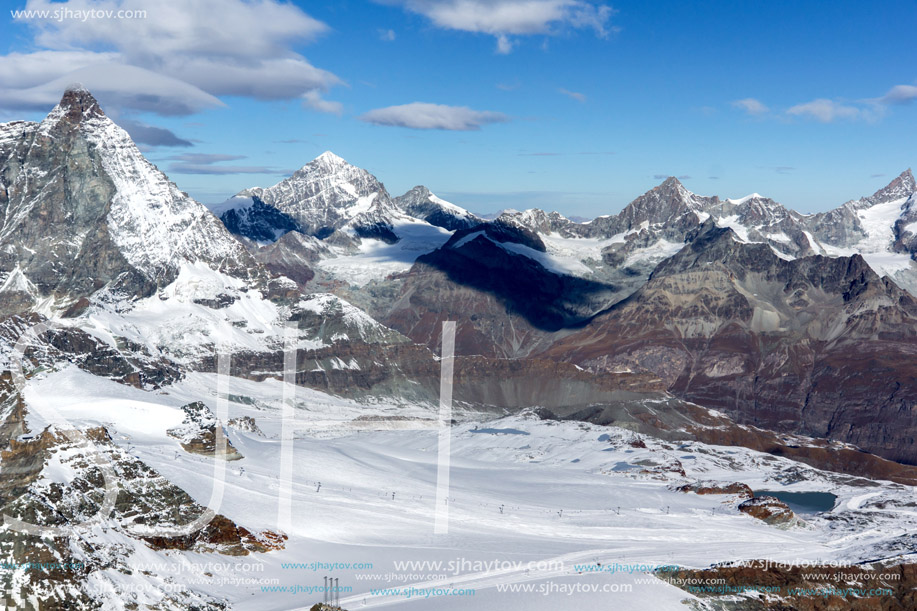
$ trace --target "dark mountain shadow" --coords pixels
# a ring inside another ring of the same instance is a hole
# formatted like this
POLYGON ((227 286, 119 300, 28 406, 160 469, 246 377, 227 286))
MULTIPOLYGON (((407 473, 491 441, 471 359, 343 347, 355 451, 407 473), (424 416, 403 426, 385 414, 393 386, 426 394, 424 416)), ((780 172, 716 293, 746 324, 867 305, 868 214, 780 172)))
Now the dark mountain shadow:
POLYGON ((496 221, 456 232, 444 246, 417 259, 418 264, 427 265, 446 274, 451 281, 492 295, 505 305, 507 313, 521 316, 536 329, 549 332, 582 326, 608 302, 610 295, 618 290, 615 286, 579 277, 554 273, 530 256, 512 252, 512 248, 525 247, 544 254, 546 249, 539 237, 531 231, 496 221))
POLYGON ((265 203, 256 196, 252 196, 253 203, 250 207, 243 209, 231 209, 225 212, 220 218, 230 232, 260 242, 272 242, 287 232, 299 230, 299 226, 295 219, 274 207, 265 203))

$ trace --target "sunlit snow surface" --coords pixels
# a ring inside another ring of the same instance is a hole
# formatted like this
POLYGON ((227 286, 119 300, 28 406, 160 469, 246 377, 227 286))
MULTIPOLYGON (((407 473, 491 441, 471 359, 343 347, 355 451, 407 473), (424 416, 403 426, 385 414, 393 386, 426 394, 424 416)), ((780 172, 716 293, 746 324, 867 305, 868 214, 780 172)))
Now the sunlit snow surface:
POLYGON ((394 231, 401 239, 392 245, 376 239, 363 239, 358 252, 322 260, 318 266, 344 281, 356 286, 363 286, 373 280, 381 280, 392 274, 408 271, 417 258, 442 246, 451 237, 451 232, 422 221, 401 220, 394 225, 394 231))
POLYGON ((866 236, 861 241, 849 248, 841 248, 828 245, 822 245, 827 255, 834 256, 851 256, 858 253, 862 255, 873 270, 881 276, 887 275, 894 278, 896 273, 913 268, 910 254, 894 252, 892 247, 895 240, 894 226, 901 214, 906 198, 874 205, 856 212, 866 236))
MULTIPOLYGON (((485 422, 465 413, 452 428, 448 535, 433 535, 439 432, 428 428, 435 415, 428 406, 367 405, 296 387, 293 452, 292 523, 285 551, 245 556, 249 569, 217 572, 217 577, 270 578, 285 586, 319 587, 326 575, 353 589, 341 597, 344 608, 483 609, 555 610, 559 608, 616 609, 677 609, 688 594, 652 579, 643 570, 587 573, 576 565, 684 565, 700 567, 726 560, 764 558, 783 561, 873 559, 876 548, 916 525, 914 511, 897 508, 912 500, 912 488, 888 484, 849 486, 851 479, 830 475, 790 461, 739 448, 663 443, 645 437, 647 448, 631 447, 632 433, 612 427, 542 421, 528 413, 485 422), (669 487, 688 481, 673 472, 657 477, 640 473, 640 465, 669 463, 678 459, 691 479, 741 481, 756 489, 834 492, 839 497, 834 516, 856 515, 862 522, 807 517, 808 525, 781 530, 739 513, 721 497, 678 493, 669 487), (420 602, 393 595, 370 595, 370 588, 411 587, 474 588, 474 596, 443 596, 420 602), (352 421, 361 416, 382 419, 392 415, 414 419, 419 430, 354 431, 352 421), (370 570, 289 569, 283 563, 373 563, 370 570), (451 568, 395 570, 395 561, 451 561, 466 568, 453 575, 451 568), (614 583, 633 591, 566 594, 560 588, 614 583), (520 569, 474 570, 471 563, 522 562, 520 569), (536 584, 530 593, 500 591, 513 583, 536 584), (558 560, 547 568, 523 568, 529 561, 558 560), (885 499, 885 509, 864 506, 875 496, 885 499), (544 596, 536 588, 556 589, 544 596)), ((211 496, 214 468, 212 459, 185 453, 165 431, 181 420, 180 405, 200 399, 216 410, 216 375, 199 373, 161 391, 147 392, 117 384, 71 367, 30 382, 25 394, 32 431, 43 426, 42 406, 53 405, 63 416, 80 425, 106 424, 115 440, 205 505, 211 496)), ((245 458, 225 464, 226 488, 219 511, 247 529, 278 529, 282 382, 230 380, 229 417, 252 416, 265 436, 227 428, 232 444, 245 458)), ((236 609, 279 610, 306 608, 321 600, 321 593, 263 592, 260 585, 215 584, 189 567, 177 580, 203 579, 195 589, 226 600, 236 609)), ((136 562, 191 563, 224 562, 228 557, 178 552, 155 553, 136 545, 136 562)), ((67 478, 66 469, 55 468, 48 477, 67 478)), ((131 580, 112 571, 109 579, 128 584, 131 580)))

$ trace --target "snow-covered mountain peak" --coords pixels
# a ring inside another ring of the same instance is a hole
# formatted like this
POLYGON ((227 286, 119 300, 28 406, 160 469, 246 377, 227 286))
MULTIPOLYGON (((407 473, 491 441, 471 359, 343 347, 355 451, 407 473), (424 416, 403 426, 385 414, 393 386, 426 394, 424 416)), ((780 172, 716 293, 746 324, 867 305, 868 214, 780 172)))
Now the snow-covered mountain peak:
POLYGON ((750 225, 771 224, 778 222, 789 216, 790 212, 782 204, 756 193, 737 200, 727 200, 728 203, 733 205, 733 214, 739 215, 745 223, 750 225))
POLYGON ((341 157, 330 151, 326 151, 315 158, 312 163, 325 166, 334 167, 346 166, 351 165, 341 157))
POLYGON ((335 208, 345 212, 347 216, 352 216, 369 207, 375 199, 384 195, 384 199, 390 199, 383 185, 368 171, 353 165, 331 152, 325 152, 296 171, 289 177, 269 188, 254 187, 241 192, 239 196, 257 196, 267 204, 272 205, 285 212, 292 212, 287 208, 308 209, 335 208))
POLYGON ((880 195, 892 199, 898 199, 902 197, 908 197, 917 191, 917 183, 910 168, 908 168, 892 181, 884 188, 875 194, 874 197, 880 195))
POLYGON ((60 296, 62 305, 78 297, 87 297, 111 281, 122 295, 145 295, 173 279, 183 261, 201 261, 218 268, 248 276, 253 273, 251 256, 205 208, 180 190, 140 152, 127 133, 106 116, 91 93, 84 88, 71 87, 64 94, 60 102, 40 124, 24 124, 2 132, 15 137, 0 149, 0 166, 15 159, 0 182, 0 239, 7 241, 9 257, 0 272, 20 266, 21 272, 44 295, 60 296))
POLYGON ((677 177, 670 176, 661 183, 655 188, 662 189, 676 189, 680 188, 684 189, 683 185, 677 177))
MULTIPOLYGON (((323 239, 341 230, 355 238, 373 237, 392 242, 398 240, 392 229, 394 221, 403 217, 382 183, 368 171, 350 164, 335 154, 326 152, 297 170, 289 177, 269 188, 251 188, 239 193, 236 198, 249 198, 266 206, 263 211, 276 217, 279 212, 301 232, 323 239)), ((271 219, 253 219, 247 219, 245 226, 260 227, 259 234, 268 235, 276 229, 280 235, 293 227, 277 227, 271 219)), ((259 240, 263 238, 243 232, 246 237, 259 240)), ((234 204, 231 208, 242 209, 247 207, 234 204)), ((221 218, 226 222, 225 213, 221 218)))
POLYGON ((727 198, 726 202, 736 205, 740 205, 745 203, 750 200, 764 199, 764 197, 757 193, 753 193, 743 197, 735 199, 731 198, 727 198))
POLYGON ((417 185, 401 196, 402 198, 409 197, 417 199, 423 198, 424 199, 429 199, 436 196, 425 186, 421 185, 417 185))
POLYGON ((330 151, 326 151, 311 161, 295 172, 291 178, 299 176, 301 178, 307 177, 313 179, 317 177, 328 176, 340 176, 345 182, 355 175, 371 177, 374 181, 378 182, 369 172, 350 163, 344 159, 330 151))
POLYGON ((419 185, 394 200, 395 205, 402 211, 410 216, 423 220, 431 224, 451 231, 470 227, 481 223, 483 220, 463 208, 436 196, 427 187, 419 185))

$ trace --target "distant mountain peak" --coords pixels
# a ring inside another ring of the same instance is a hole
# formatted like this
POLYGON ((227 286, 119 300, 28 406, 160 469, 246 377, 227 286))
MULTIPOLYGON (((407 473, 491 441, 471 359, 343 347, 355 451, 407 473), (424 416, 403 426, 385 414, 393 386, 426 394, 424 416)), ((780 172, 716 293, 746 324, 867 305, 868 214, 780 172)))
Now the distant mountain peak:
POLYGON ((351 165, 341 157, 330 151, 326 151, 315 158, 311 163, 318 165, 335 166, 340 166, 351 165))
MULTIPOLYGON (((260 226, 258 233, 244 232, 240 234, 260 242, 273 233, 277 237, 295 225, 297 230, 323 240, 341 229, 355 238, 377 238, 393 244, 398 239, 393 228, 393 222, 403 217, 382 183, 368 171, 351 164, 332 152, 326 151, 275 185, 267 188, 253 187, 240 192, 234 199, 255 198, 265 205, 261 210, 267 214, 243 224, 251 227, 260 226), (285 221, 279 226, 274 222, 282 216, 285 221)), ((225 223, 229 208, 240 208, 229 201, 221 217, 225 223)))
POLYGON ((394 200, 395 205, 403 212, 415 218, 423 220, 433 225, 452 231, 467 228, 480 224, 484 220, 458 206, 438 197, 423 185, 418 185, 394 200))
POLYGON ((896 183, 909 192, 917 192, 917 182, 914 177, 912 171, 909 167, 899 175, 889 186, 890 187, 896 183))
POLYGON ((82 85, 76 84, 68 87, 64 92, 60 101, 43 122, 47 128, 64 120, 73 125, 78 125, 87 119, 100 118, 107 118, 94 96, 82 85))
POLYGON ((14 287, 35 285, 35 299, 52 298, 51 308, 66 308, 72 300, 87 298, 106 286, 115 293, 143 297, 175 280, 183 265, 199 263, 243 278, 255 278, 254 262, 242 246, 203 206, 181 191, 139 151, 126 132, 107 117, 88 89, 73 85, 64 92, 60 102, 40 124, 23 124, 0 150, 0 236, 7 256, 0 264, 0 275, 15 269, 32 285, 15 280, 14 287))
POLYGON ((417 185, 410 189, 405 195, 410 194, 415 194, 419 196, 428 196, 433 194, 426 186, 421 185, 417 185))
POLYGON ((910 169, 907 169, 894 179, 886 186, 878 190, 871 196, 856 201, 857 207, 869 207, 877 204, 889 202, 909 197, 917 192, 917 183, 910 169))

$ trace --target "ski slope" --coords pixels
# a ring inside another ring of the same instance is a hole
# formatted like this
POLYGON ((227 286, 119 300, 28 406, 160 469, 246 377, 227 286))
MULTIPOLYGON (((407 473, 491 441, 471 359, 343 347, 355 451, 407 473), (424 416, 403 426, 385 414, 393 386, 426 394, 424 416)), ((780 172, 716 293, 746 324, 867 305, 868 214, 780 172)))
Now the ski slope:
MULTIPOLYGON (((598 609, 678 609, 691 596, 648 575, 649 568, 674 564, 698 567, 729 560, 766 558, 780 561, 863 560, 917 524, 917 517, 904 506, 913 499, 913 489, 893 484, 860 482, 745 449, 692 444, 674 445, 644 437, 646 448, 631 446, 635 436, 627 430, 581 423, 542 421, 529 412, 485 422, 474 414, 463 413, 451 430, 448 534, 433 535, 439 432, 430 427, 436 416, 429 407, 359 403, 269 380, 261 383, 232 378, 229 382, 229 417, 252 416, 264 435, 227 428, 231 443, 245 458, 224 465, 226 481, 218 511, 250 530, 282 529, 289 537, 284 550, 245 557, 247 570, 200 568, 227 558, 206 554, 135 549, 133 554, 177 567, 182 579, 203 595, 225 600, 233 609, 271 611, 308 608, 323 598, 318 588, 329 575, 351 590, 341 595, 343 608, 466 609, 472 604, 484 609, 554 610, 558 608, 598 609), (679 493, 673 487, 696 479, 744 482, 754 489, 830 491, 839 496, 831 517, 804 516, 805 525, 782 530, 737 512, 733 498, 679 493), (292 481, 290 503, 292 523, 284 525, 280 506, 284 392, 293 397, 292 481), (417 430, 364 430, 358 417, 391 418, 417 430), (226 583, 267 578, 277 581, 264 590, 263 583, 226 583), (372 565, 368 568, 326 568, 333 563, 372 565), (322 563, 316 568, 290 568, 287 563, 322 563), (584 568, 598 565, 623 567, 613 572, 584 568), (879 513, 869 506, 880 500, 885 508, 879 513), (682 465, 687 478, 670 469, 682 465), (452 561, 458 568, 437 566, 452 561)), ((31 381, 25 392, 31 430, 40 430, 42 401, 79 426, 106 424, 119 444, 205 505, 211 497, 215 472, 212 458, 188 454, 165 432, 180 419, 180 405, 200 399, 216 410, 216 375, 198 373, 158 392, 128 388, 71 367, 31 381)), ((111 575, 111 583, 124 583, 124 575, 111 575)))

